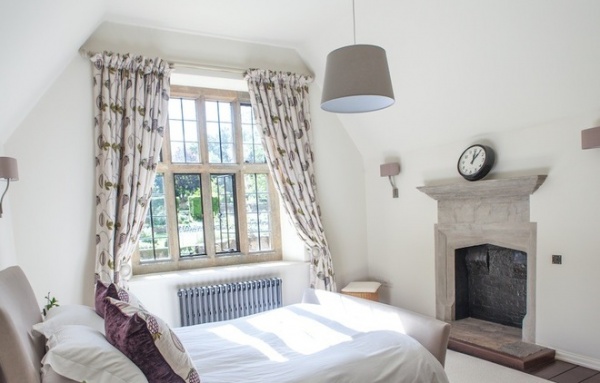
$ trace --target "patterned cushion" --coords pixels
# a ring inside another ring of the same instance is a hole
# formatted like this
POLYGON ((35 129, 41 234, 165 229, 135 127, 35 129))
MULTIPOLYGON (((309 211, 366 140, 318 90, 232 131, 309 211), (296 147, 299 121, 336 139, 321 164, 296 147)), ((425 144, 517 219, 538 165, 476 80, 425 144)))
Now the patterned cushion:
POLYGON ((149 382, 173 382, 200 383, 200 378, 189 356, 178 338, 173 332, 168 325, 142 308, 136 307, 128 303, 111 298, 106 298, 105 317, 105 329, 107 340, 136 364, 146 376, 149 382))
POLYGON ((129 292, 115 284, 111 282, 108 286, 101 281, 97 280, 96 284, 95 297, 95 309, 98 314, 102 317, 104 317, 105 307, 106 303, 104 299, 108 297, 126 302, 136 307, 144 308, 140 301, 133 293, 129 292))

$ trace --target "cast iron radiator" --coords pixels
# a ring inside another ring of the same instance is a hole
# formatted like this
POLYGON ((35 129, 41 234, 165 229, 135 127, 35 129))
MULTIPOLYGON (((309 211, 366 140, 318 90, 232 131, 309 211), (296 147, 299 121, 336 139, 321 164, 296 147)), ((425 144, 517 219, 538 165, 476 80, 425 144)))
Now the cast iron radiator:
POLYGON ((178 291, 180 311, 181 326, 188 326, 197 324, 222 321, 241 317, 277 308, 282 306, 282 282, 281 278, 264 279, 206 286, 200 286, 182 289, 178 291))

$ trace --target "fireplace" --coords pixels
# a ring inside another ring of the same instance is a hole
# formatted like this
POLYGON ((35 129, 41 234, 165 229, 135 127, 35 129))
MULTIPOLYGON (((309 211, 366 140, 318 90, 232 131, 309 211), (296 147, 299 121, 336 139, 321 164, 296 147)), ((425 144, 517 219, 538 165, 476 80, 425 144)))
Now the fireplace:
MULTIPOLYGON (((547 179, 545 175, 532 176, 471 182, 463 182, 447 185, 422 186, 417 189, 438 201, 438 222, 435 226, 435 252, 436 318, 449 322, 457 320, 457 312, 462 315, 463 306, 457 305, 456 289, 462 287, 456 285, 456 266, 457 257, 461 257, 460 249, 482 246, 493 246, 519 252, 518 258, 522 260, 520 268, 526 264, 526 271, 522 275, 525 292, 525 299, 522 323, 522 341, 535 343, 535 318, 536 236, 537 224, 530 221, 530 211, 529 198, 542 184, 547 179)), ((478 261, 476 256, 474 262, 483 267, 487 260, 480 256, 478 261)))
POLYGON ((474 318, 513 327, 521 328, 526 313, 527 269, 527 255, 520 251, 488 244, 455 250, 455 320, 474 318))

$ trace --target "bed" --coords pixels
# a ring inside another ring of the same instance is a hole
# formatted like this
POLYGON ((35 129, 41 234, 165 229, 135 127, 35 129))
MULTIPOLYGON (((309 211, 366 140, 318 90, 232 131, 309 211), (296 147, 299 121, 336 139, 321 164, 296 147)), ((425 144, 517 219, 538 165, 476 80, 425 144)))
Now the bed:
POLYGON ((124 299, 105 298, 104 320, 89 306, 69 305, 51 309, 43 321, 37 301, 23 271, 16 266, 0 271, 0 383, 41 382, 47 383, 98 382, 188 382, 192 383, 271 382, 396 382, 449 382, 443 369, 450 326, 446 323, 405 310, 379 303, 341 294, 307 289, 302 303, 228 321, 171 329, 158 319, 124 299), (154 375, 155 371, 147 372, 148 364, 153 367, 165 361, 152 358, 167 357, 161 342, 181 353, 166 361, 172 364, 167 375, 154 375), (145 347, 135 328, 139 324, 153 345, 145 347), (140 352, 154 346, 163 353, 140 352), (115 321, 115 317, 127 318, 127 323, 115 321), (129 332, 130 323, 134 330, 129 332))

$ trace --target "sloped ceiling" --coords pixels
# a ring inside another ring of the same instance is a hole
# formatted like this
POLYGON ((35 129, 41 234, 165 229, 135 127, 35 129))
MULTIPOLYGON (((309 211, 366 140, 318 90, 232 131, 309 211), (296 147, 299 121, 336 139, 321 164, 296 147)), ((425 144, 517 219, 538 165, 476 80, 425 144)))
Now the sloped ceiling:
POLYGON ((0 13, 0 49, 2 56, 0 63, 0 133, 0 146, 4 143, 47 89, 60 74, 76 54, 80 46, 102 21, 106 8, 102 0, 79 1, 75 0, 43 1, 32 0, 22 0, 11 2, 5 2, 0 13))
MULTIPOLYGON (((356 0, 356 42, 380 45, 387 50, 396 98, 395 106, 382 111, 358 115, 339 115, 340 120, 364 156, 374 156, 387 151, 413 150, 425 146, 440 145, 450 141, 475 139, 502 131, 521 129, 587 111, 600 109, 600 2, 585 0, 514 0, 502 1, 458 0, 448 1, 426 0, 356 0)), ((320 91, 326 54, 334 48, 352 43, 352 2, 348 0, 170 0, 107 0, 57 0, 51 1, 22 0, 9 3, 9 11, 0 16, 2 63, 0 106, 0 145, 4 142, 44 91, 54 80, 93 31, 104 21, 110 21, 293 48, 299 52, 316 77, 315 91, 320 91)))

